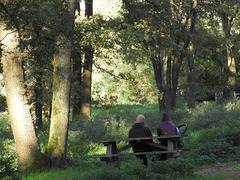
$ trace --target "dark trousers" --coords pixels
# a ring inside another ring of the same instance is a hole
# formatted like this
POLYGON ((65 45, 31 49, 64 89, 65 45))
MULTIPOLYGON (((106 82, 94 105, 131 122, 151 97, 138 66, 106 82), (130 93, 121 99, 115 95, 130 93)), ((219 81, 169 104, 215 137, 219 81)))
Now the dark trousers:
MULTIPOLYGON (((161 160, 167 160, 168 153, 167 155, 167 153, 163 153, 162 155, 161 153, 161 160)), ((162 141, 161 139, 161 145, 166 146, 167 146, 168 142, 168 140, 167 139, 163 139, 162 141)), ((163 150, 163 149, 162 148, 162 150, 163 150)))
POLYGON ((146 155, 136 155, 136 157, 143 160, 142 164, 146 165, 147 167, 148 163, 146 155))

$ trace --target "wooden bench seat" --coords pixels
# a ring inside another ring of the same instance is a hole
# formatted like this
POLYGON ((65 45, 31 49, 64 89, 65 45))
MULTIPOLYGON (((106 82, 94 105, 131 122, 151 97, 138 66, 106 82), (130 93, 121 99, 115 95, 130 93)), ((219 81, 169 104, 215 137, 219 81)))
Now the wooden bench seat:
POLYGON ((149 137, 131 138, 127 138, 111 139, 98 141, 98 143, 103 143, 105 147, 106 145, 106 154, 102 155, 95 155, 91 157, 94 158, 99 158, 102 160, 100 161, 105 161, 108 163, 112 163, 118 161, 118 157, 121 156, 126 156, 147 155, 166 154, 171 154, 172 157, 177 157, 181 155, 182 149, 181 149, 177 147, 177 143, 179 139, 184 137, 188 135, 175 135, 173 136, 159 136, 149 137), (122 153, 121 152, 130 148, 137 144, 138 143, 142 143, 146 144, 155 149, 155 151, 142 152, 138 152, 122 153), (153 140, 155 139, 167 139, 168 141, 167 146, 164 146, 160 144, 152 142, 146 141, 147 140, 153 140), (119 148, 117 146, 117 142, 121 142, 122 141, 127 142, 131 142, 131 143, 119 148))

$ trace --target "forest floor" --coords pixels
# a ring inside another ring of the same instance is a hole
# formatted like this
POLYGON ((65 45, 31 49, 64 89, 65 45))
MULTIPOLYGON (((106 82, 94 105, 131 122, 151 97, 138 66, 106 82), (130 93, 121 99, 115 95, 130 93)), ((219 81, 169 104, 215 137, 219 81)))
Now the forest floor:
POLYGON ((206 174, 211 175, 221 173, 228 173, 232 175, 225 180, 240 180, 240 164, 236 165, 232 165, 222 164, 220 165, 218 165, 206 167, 200 167, 195 169, 195 173, 198 174, 206 174))

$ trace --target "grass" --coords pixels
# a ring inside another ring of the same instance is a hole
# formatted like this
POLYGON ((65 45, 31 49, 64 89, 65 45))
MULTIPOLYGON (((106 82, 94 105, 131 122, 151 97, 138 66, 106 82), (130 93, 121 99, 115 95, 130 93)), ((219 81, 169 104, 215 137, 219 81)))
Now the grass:
MULTIPOLYGON (((235 160, 240 158, 240 152, 239 148, 240 144, 239 120, 240 114, 240 102, 229 103, 217 106, 212 102, 197 104, 197 108, 193 111, 186 110, 178 101, 178 107, 175 111, 171 113, 172 121, 177 125, 183 123, 187 123, 189 127, 188 133, 189 137, 185 138, 185 147, 192 150, 185 153, 176 161, 167 161, 152 165, 147 168, 142 166, 135 157, 121 157, 117 168, 109 166, 99 160, 90 158, 91 155, 102 154, 106 151, 104 146, 94 143, 98 139, 102 139, 122 137, 127 137, 128 132, 135 120, 137 115, 141 113, 145 115, 147 120, 146 125, 151 129, 153 134, 156 135, 156 126, 161 122, 161 115, 158 111, 158 105, 121 105, 109 107, 94 108, 92 112, 93 117, 90 119, 79 119, 70 122, 69 126, 68 149, 68 165, 62 169, 47 169, 34 172, 21 174, 13 173, 13 179, 44 179, 86 179, 95 180, 93 179, 103 180, 112 179, 137 180, 152 179, 150 180, 173 179, 185 180, 198 179, 225 179, 231 175, 228 173, 220 173, 212 175, 197 175, 193 174, 193 168, 211 163, 233 162, 235 160), (225 149, 227 143, 230 149, 225 149), (213 148, 209 152, 209 147, 213 148)), ((6 163, 13 152, 8 150, 8 146, 11 150, 14 145, 13 138, 8 120, 8 113, 0 113, 0 135, 5 141, 9 141, 9 144, 0 144, 0 148, 4 148, 0 154, 3 158, 2 162, 6 163)), ((41 149, 45 148, 49 132, 48 127, 50 126, 46 123, 44 131, 38 133, 39 142, 41 142, 41 149)), ((8 163, 9 170, 11 170, 11 163, 8 163)), ((10 175, 4 179, 11 179, 10 175)))
POLYGON ((22 177, 22 180, 58 180, 73 179, 77 179, 82 174, 86 171, 88 171, 88 170, 73 168, 67 168, 69 169, 59 170, 53 170, 41 172, 37 172, 32 174, 25 175, 25 177, 22 177))

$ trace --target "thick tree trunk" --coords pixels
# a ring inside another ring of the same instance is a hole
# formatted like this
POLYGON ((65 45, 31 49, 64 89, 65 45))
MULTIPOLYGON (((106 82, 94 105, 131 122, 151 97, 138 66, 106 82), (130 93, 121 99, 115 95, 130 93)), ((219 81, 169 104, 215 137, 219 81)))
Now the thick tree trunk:
POLYGON ((53 66, 54 67, 53 76, 53 85, 52 90, 53 94, 52 101, 52 107, 51 120, 50 133, 47 151, 50 156, 52 163, 52 167, 60 167, 66 163, 66 152, 67 146, 68 126, 69 119, 70 101, 70 83, 71 67, 70 69, 71 64, 70 60, 71 56, 72 41, 71 36, 73 32, 74 23, 75 15, 75 0, 69 0, 66 5, 68 5, 68 8, 65 13, 61 16, 62 28, 63 32, 60 32, 56 40, 56 43, 53 66))
MULTIPOLYGON (((191 19, 189 31, 188 35, 185 41, 182 49, 183 49, 180 53, 180 54, 178 57, 175 53, 175 58, 173 62, 173 72, 172 79, 173 87, 172 91, 173 99, 173 107, 177 106, 176 105, 176 95, 178 84, 178 79, 183 60, 187 55, 186 51, 189 46, 192 36, 191 38, 191 34, 193 36, 195 30, 196 20, 196 13, 195 9, 197 5, 197 0, 194 0, 193 8, 194 10, 192 15, 191 13, 192 18, 191 19)), ((189 92, 191 91, 191 97, 192 95, 191 100, 195 99, 194 94, 194 85, 196 84, 191 84, 194 82, 194 78, 192 79, 191 79, 191 83, 189 87, 191 88, 189 92)), ((192 78, 194 74, 192 72, 190 75, 191 77, 192 78)), ((192 63, 193 66, 191 66, 193 69, 194 65, 194 63, 192 63)), ((193 58, 192 60, 194 60, 193 58)))
POLYGON ((167 62, 167 67, 166 82, 164 79, 164 55, 163 51, 159 50, 156 50, 161 52, 157 53, 152 53, 156 55, 157 56, 152 56, 151 59, 154 71, 154 74, 157 87, 159 91, 159 96, 158 101, 159 107, 159 111, 168 111, 173 109, 172 98, 171 78, 171 58, 168 57, 167 62))
POLYGON ((69 115, 70 81, 70 61, 71 45, 71 41, 63 34, 58 36, 58 44, 64 44, 64 46, 59 46, 54 58, 53 66, 54 66, 53 78, 53 82, 52 93, 53 93, 52 104, 51 123, 49 140, 47 150, 52 162, 52 167, 59 167, 64 164, 65 164, 66 160, 66 149, 67 145, 68 125, 69 115))
POLYGON ((25 93, 23 72, 21 54, 19 49, 18 34, 13 29, 12 31, 4 29, 4 24, 0 23, 0 38, 3 45, 2 60, 4 75, 5 87, 8 109, 10 120, 15 142, 16 147, 16 151, 18 159, 18 170, 22 171, 28 168, 34 168, 36 162, 40 156, 40 152, 34 127, 32 118, 30 112, 30 107, 29 107, 25 93))

